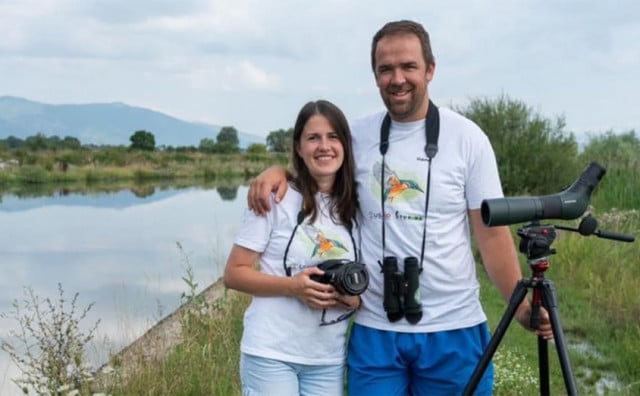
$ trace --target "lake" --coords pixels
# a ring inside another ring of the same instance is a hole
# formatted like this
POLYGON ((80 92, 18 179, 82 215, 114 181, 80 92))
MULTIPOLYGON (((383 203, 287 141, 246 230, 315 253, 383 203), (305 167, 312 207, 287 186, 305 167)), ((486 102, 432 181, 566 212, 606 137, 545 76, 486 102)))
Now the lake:
MULTIPOLYGON (((187 276, 187 268, 191 268, 200 291, 219 279, 246 206, 247 186, 228 187, 146 187, 143 194, 136 188, 107 192, 75 193, 63 191, 43 196, 4 194, 0 199, 0 312, 12 312, 12 301, 25 298, 25 288, 29 287, 42 299, 49 297, 56 302, 58 298, 58 284, 62 285, 65 297, 69 302, 75 293, 79 293, 76 308, 78 313, 90 304, 94 304, 80 328, 89 329, 97 320, 101 319, 89 357, 95 366, 102 364, 110 351, 116 351, 127 345, 180 305, 182 294, 191 292, 183 277, 187 276)), ((19 394, 17 387, 9 380, 18 373, 5 352, 0 352, 0 395, 19 394)), ((17 321, 0 317, 0 337, 5 340, 10 329, 17 329, 17 321)))

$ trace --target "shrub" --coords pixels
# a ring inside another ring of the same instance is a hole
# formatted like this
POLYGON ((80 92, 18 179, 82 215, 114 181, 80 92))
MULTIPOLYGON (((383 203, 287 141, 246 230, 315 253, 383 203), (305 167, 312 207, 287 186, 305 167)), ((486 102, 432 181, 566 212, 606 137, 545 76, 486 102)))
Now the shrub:
POLYGON ((480 126, 490 139, 495 152, 505 195, 512 195, 526 193, 534 195, 556 193, 567 187, 573 182, 584 165, 577 162, 577 144, 573 135, 564 131, 565 122, 561 117, 553 121, 536 114, 525 103, 503 96, 494 100, 486 99, 473 99, 466 108, 457 110, 480 126))
POLYGON ((610 131, 602 135, 591 138, 580 156, 585 161, 596 161, 606 168, 607 172, 594 196, 593 203, 599 205, 601 210, 613 208, 624 209, 634 209, 640 207, 640 183, 631 183, 630 181, 636 179, 640 166, 640 141, 635 135, 634 131, 622 134, 615 134, 610 131))
POLYGON ((111 165, 121 167, 126 166, 128 161, 128 156, 127 152, 123 149, 119 148, 107 148, 95 152, 94 157, 94 162, 99 165, 107 166, 111 165))
POLYGON ((2 347, 22 373, 21 377, 13 380, 22 390, 27 395, 30 389, 41 395, 52 395, 69 394, 74 391, 81 392, 87 389, 92 376, 84 357, 85 348, 93 338, 99 321, 86 333, 80 330, 79 325, 93 305, 89 305, 76 317, 77 292, 67 306, 61 283, 57 285, 59 297, 55 302, 48 298, 43 301, 29 288, 25 288, 25 298, 21 303, 14 299, 12 306, 14 311, 0 315, 4 318, 13 319, 18 322, 19 331, 12 330, 8 333, 12 340, 3 340, 2 347))
POLYGON ((19 180, 23 183, 43 183, 47 181, 48 173, 46 169, 39 166, 25 166, 20 168, 19 173, 19 180))

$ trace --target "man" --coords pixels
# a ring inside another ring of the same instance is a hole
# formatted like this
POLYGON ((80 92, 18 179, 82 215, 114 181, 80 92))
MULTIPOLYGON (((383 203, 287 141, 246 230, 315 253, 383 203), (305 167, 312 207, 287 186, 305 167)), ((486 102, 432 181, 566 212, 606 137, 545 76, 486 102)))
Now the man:
MULTIPOLYGON (((502 197, 502 191, 493 150, 484 132, 471 121, 450 110, 436 107, 429 99, 428 85, 434 76, 435 65, 428 34, 420 24, 412 21, 389 22, 373 36, 371 59, 375 80, 387 111, 355 121, 352 128, 362 232, 362 257, 370 272, 370 286, 362 296, 362 303, 350 335, 347 361, 349 395, 453 395, 462 393, 489 340, 486 318, 481 306, 470 235, 472 231, 487 273, 505 300, 509 299, 517 283, 522 277, 509 227, 485 227, 479 209, 483 199, 502 197)), ((260 213, 268 209, 268 196, 277 186, 276 201, 284 194, 283 170, 273 169, 254 181, 248 198, 250 207, 260 213)), ((541 310, 541 324, 535 333, 547 340, 553 337, 547 311, 541 310)), ((493 382, 491 366, 476 387, 478 394, 491 394, 493 382)), ((528 328, 531 311, 530 303, 524 300, 515 315, 521 324, 528 328)))

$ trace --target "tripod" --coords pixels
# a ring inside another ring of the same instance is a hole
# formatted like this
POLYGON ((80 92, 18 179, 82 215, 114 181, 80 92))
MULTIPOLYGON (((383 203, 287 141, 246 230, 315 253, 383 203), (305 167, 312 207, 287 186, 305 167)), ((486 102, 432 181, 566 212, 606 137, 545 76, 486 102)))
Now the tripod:
MULTIPOLYGON (((556 235, 554 226, 541 225, 536 221, 518 230, 518 234, 521 238, 519 250, 526 255, 528 264, 532 271, 532 276, 528 279, 523 279, 519 281, 510 299, 508 306, 495 331, 488 345, 476 367, 464 391, 463 395, 472 395, 483 375, 516 312, 518 307, 525 297, 529 289, 533 290, 531 303, 532 309, 530 327, 535 329, 539 327, 540 321, 540 306, 544 307, 548 311, 558 355, 566 389, 568 395, 577 395, 577 388, 569 358, 566 342, 559 316, 556 296, 553 282, 544 277, 544 273, 549 267, 548 257, 556 252, 550 247, 556 235)), ((550 395, 549 378, 548 341, 538 336, 538 355, 540 386, 540 395, 550 395)))

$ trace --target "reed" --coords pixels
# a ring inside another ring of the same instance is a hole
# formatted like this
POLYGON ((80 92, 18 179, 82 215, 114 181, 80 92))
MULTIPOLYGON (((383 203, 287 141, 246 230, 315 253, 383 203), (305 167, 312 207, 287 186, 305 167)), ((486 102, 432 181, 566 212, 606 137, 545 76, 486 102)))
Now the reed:
POLYGON ((0 188, 7 189, 12 187, 38 184, 71 183, 83 182, 87 184, 128 181, 139 182, 186 179, 195 180, 225 180, 235 178, 250 179, 272 164, 288 165, 288 159, 286 155, 278 153, 257 154, 253 153, 223 154, 207 154, 196 152, 132 152, 122 149, 110 148, 94 151, 88 150, 61 152, 36 152, 25 154, 17 164, 0 168, 0 188))

